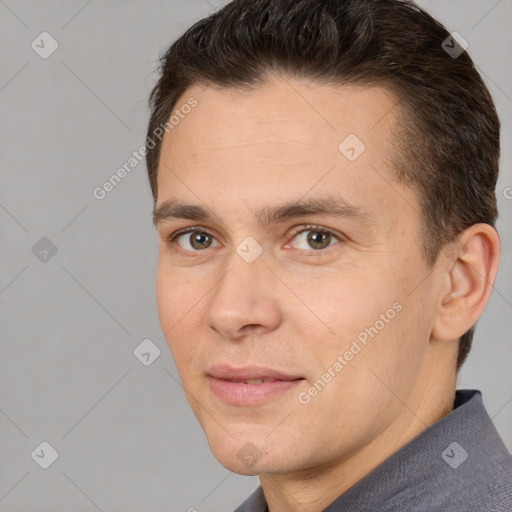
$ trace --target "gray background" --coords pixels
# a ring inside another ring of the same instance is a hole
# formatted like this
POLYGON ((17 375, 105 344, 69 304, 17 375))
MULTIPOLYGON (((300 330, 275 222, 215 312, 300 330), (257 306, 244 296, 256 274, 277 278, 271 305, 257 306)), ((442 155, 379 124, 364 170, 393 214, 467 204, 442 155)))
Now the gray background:
MULTIPOLYGON (((236 475, 221 466, 211 455, 201 428, 190 411, 158 321, 154 287, 158 240, 151 224, 151 194, 143 161, 101 202, 91 192, 106 181, 143 144, 148 118, 146 98, 156 79, 157 56, 188 26, 224 3, 203 0, 149 1, 46 1, 0 0, 0 117, 1 121, 0 254, 0 511, 24 511, 187 511, 191 506, 200 512, 233 510, 258 484, 257 478, 236 475), (42 59, 30 46, 43 30, 49 32, 60 46, 48 59, 42 59), (48 469, 42 469, 30 455, 43 440, 49 442, 60 455, 48 469), (162 353, 150 366, 145 366, 132 354, 136 346, 149 337, 162 353), (43 262, 31 250, 45 236, 57 247, 57 253, 43 262)), ((498 187, 500 218, 498 226, 503 246, 501 268, 489 306, 478 324, 473 350, 459 377, 458 387, 482 389, 485 404, 506 444, 512 450, 512 385, 510 331, 512 324, 512 200, 505 199, 504 190, 512 185, 511 156, 512 114, 511 37, 512 1, 424 0, 419 3, 469 42, 469 51, 493 94, 502 122, 502 172, 498 187)))

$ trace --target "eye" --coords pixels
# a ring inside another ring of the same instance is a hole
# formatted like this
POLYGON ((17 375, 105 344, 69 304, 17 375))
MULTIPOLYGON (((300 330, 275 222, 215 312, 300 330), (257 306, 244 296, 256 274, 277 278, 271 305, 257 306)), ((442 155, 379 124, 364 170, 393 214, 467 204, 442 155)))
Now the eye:
MULTIPOLYGON (((172 234, 167 238, 166 242, 171 248, 179 253, 186 255, 220 245, 212 234, 202 228, 196 226, 182 229, 172 234)), ((298 241, 295 247, 296 248, 314 253, 325 252, 332 246, 338 242, 345 240, 342 236, 324 227, 313 225, 308 225, 297 228, 292 232, 291 236, 298 241)), ((291 243, 287 243, 284 247, 289 248, 291 243)))
POLYGON ((177 245, 185 252, 195 252, 212 247, 212 244, 215 239, 211 234, 197 227, 191 227, 177 232, 173 234, 168 238, 167 243, 173 248, 177 245))
MULTIPOLYGON (((336 241, 341 241, 343 240, 341 236, 328 229, 319 226, 311 225, 299 228, 292 234, 293 238, 299 240, 299 246, 302 242, 302 247, 297 247, 300 249, 309 250, 313 249, 315 251, 323 250, 335 245, 336 241)), ((288 243, 285 247, 289 247, 288 243)))

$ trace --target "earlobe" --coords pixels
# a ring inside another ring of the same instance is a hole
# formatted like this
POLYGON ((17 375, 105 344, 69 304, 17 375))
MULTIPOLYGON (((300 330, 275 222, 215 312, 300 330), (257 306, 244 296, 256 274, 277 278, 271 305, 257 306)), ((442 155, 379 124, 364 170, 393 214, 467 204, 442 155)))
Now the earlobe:
POLYGON ((487 224, 480 223, 472 226, 460 234, 440 256, 445 259, 445 274, 448 285, 441 291, 438 312, 432 330, 433 338, 441 340, 453 340, 457 339, 470 329, 476 322, 487 305, 498 270, 500 250, 499 236, 494 228, 487 224))

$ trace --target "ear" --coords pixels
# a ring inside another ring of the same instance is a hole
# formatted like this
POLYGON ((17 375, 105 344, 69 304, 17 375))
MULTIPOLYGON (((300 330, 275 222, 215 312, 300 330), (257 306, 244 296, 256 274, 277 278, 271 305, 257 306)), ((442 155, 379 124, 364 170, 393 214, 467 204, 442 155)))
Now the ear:
POLYGON ((438 298, 437 313, 433 325, 431 334, 434 339, 441 340, 457 340, 475 324, 485 308, 490 297, 498 269, 500 254, 500 242, 498 232, 490 224, 480 223, 471 226, 462 233, 442 251, 440 258, 445 260, 439 262, 442 269, 442 284, 438 298))

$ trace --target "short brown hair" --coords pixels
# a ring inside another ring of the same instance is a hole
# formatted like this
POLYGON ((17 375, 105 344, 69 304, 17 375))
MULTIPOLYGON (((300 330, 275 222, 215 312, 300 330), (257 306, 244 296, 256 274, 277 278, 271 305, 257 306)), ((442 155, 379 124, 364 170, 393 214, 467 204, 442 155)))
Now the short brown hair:
MULTIPOLYGON (((417 191, 421 210, 424 254, 429 266, 434 264, 442 248, 458 234, 473 224, 483 222, 494 226, 497 215, 495 189, 499 167, 500 145, 500 123, 490 94, 467 52, 454 56, 447 53, 445 41, 451 36, 444 26, 410 0, 234 0, 216 12, 194 24, 160 58, 160 77, 149 97, 151 113, 147 135, 148 142, 156 130, 167 122, 178 100, 188 87, 197 85, 244 88, 254 88, 280 73, 322 84, 338 85, 351 84, 386 87, 395 93, 401 114, 395 135, 396 141, 393 163, 398 181, 408 184, 417 191)), ((157 174, 161 145, 161 139, 153 146, 147 146, 146 161, 155 204, 157 197, 157 174)), ((474 325, 460 340, 456 370, 462 365, 471 347, 474 325)), ((450 48, 459 43, 448 39, 450 48)))

